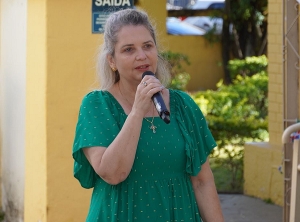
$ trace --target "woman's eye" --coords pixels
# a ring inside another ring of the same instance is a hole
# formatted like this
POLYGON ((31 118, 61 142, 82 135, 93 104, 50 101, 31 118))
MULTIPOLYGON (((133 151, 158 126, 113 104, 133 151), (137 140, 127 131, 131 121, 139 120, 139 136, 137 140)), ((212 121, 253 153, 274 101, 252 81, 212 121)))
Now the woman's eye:
POLYGON ((152 44, 147 44, 143 47, 147 48, 151 48, 152 46, 152 44))
POLYGON ((123 51, 128 52, 132 51, 132 48, 127 48, 123 51))

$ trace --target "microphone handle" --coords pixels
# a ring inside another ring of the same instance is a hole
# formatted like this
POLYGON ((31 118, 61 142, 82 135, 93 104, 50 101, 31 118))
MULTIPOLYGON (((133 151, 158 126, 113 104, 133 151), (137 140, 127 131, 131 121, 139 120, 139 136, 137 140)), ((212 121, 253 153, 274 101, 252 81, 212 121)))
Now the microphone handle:
MULTIPOLYGON (((160 91, 159 93, 155 93, 152 97, 152 100, 158 113, 160 117, 165 123, 169 124, 170 122, 170 113, 166 107, 162 96, 160 91)), ((155 75, 154 73, 150 71, 147 71, 142 74, 142 78, 146 75, 156 76, 155 75)))
POLYGON ((170 113, 166 107, 162 96, 160 92, 158 92, 153 95, 152 99, 156 109, 160 117, 165 123, 169 124, 170 122, 170 113))

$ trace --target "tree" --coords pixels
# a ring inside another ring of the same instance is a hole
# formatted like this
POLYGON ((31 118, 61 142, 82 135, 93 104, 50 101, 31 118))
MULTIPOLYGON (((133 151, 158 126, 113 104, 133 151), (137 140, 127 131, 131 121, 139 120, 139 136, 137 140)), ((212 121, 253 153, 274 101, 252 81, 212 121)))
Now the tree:
POLYGON ((258 56, 266 54, 267 50, 267 0, 225 0, 225 7, 223 13, 223 21, 222 38, 221 42, 222 46, 222 58, 224 66, 225 82, 228 84, 232 82, 227 65, 230 59, 243 59, 250 56, 258 56))

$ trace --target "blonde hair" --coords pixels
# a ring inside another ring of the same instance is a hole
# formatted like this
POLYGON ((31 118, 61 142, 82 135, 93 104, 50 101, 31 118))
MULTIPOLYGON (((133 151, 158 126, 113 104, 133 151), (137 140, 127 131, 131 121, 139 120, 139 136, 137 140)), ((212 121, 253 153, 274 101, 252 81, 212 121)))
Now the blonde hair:
MULTIPOLYGON (((108 55, 114 56, 115 51, 115 46, 117 42, 118 37, 118 33, 122 27, 126 26, 131 25, 137 26, 142 25, 149 31, 157 47, 157 42, 156 33, 153 24, 151 23, 147 13, 141 10, 133 9, 124 9, 111 14, 106 21, 104 32, 104 43, 102 44, 98 53, 97 62, 97 75, 100 82, 100 89, 104 90, 108 90, 114 84, 118 82, 120 78, 118 71, 113 72, 109 64, 107 59, 108 55)), ((155 75, 160 80, 163 85, 168 86, 170 79, 170 66, 168 62, 163 58, 159 51, 158 56, 158 62, 157 69, 155 75)))

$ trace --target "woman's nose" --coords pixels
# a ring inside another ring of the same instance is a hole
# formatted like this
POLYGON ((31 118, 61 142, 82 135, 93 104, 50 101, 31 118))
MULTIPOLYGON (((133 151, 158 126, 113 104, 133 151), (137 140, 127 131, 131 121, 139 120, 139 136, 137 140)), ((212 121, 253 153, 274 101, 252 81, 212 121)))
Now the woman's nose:
POLYGON ((145 60, 147 58, 146 54, 143 49, 140 49, 137 51, 136 60, 145 60))

